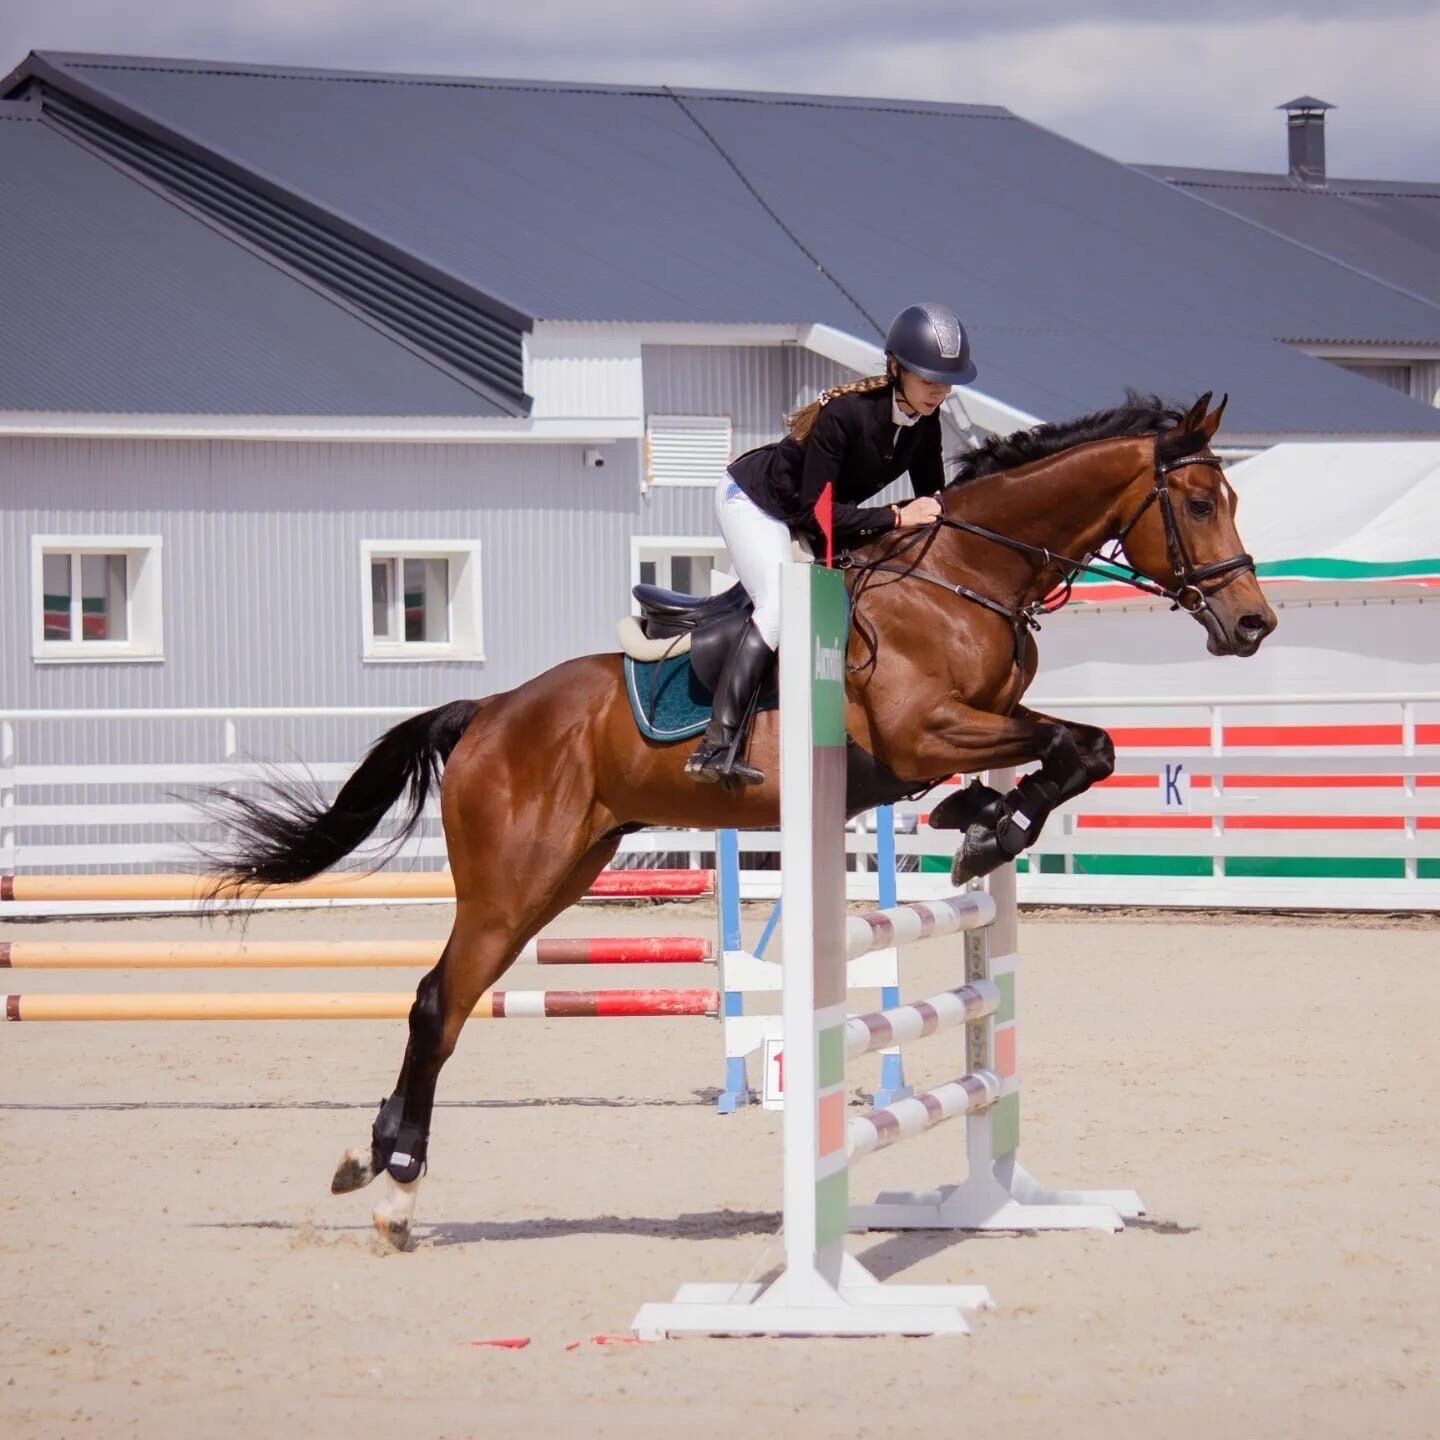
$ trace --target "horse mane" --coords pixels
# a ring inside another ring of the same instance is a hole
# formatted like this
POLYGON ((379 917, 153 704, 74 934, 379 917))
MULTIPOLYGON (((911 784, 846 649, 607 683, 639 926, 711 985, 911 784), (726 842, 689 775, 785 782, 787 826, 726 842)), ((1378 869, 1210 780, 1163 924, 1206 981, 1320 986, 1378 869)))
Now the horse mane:
POLYGON ((1182 433, 1179 429, 1187 412, 1158 396, 1127 389, 1125 405, 1060 422, 1047 423, 1005 436, 995 436, 961 457, 959 468, 949 483, 954 485, 1042 460, 1079 445, 1093 441, 1159 434, 1161 459, 1171 460, 1204 448, 1208 440, 1203 432, 1182 433))

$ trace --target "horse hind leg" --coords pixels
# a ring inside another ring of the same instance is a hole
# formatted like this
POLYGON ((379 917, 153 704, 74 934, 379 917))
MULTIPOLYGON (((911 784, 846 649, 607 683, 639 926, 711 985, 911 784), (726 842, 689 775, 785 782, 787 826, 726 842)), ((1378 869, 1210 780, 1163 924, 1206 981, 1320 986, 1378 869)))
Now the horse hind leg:
POLYGON ((408 1246, 419 1186, 427 1162, 429 1134, 437 1080, 479 998, 505 973, 527 941, 549 921, 581 899, 618 848, 618 834, 593 844, 560 879, 529 888, 529 895, 479 896, 469 893, 457 902, 456 921, 440 961, 422 980, 412 1009, 406 1054, 394 1092, 383 1104, 372 1131, 371 1145, 345 1152, 332 1180, 332 1191, 339 1194, 362 1187, 383 1173, 386 1191, 372 1215, 379 1236, 399 1250, 408 1246))

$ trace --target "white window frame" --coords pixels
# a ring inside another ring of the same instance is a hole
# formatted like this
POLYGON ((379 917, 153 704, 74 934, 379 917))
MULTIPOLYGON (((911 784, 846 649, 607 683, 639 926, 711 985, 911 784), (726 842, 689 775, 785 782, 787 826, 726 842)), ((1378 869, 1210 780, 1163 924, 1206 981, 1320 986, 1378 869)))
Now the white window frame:
POLYGON ((32 659, 38 664, 91 663, 152 663, 163 660, 162 563, 163 543, 160 535, 86 535, 36 534, 31 537, 32 659), (56 553, 79 555, 124 555, 126 560, 125 640, 84 639, 80 588, 72 579, 71 614, 71 640, 46 639, 44 632, 44 556, 56 553))
MULTIPOLYGON (((715 563, 715 572, 733 575, 727 548, 722 538, 715 536, 641 536, 631 537, 631 587, 641 582, 641 561, 668 561, 677 555, 693 556, 709 555, 715 563)), ((658 574, 656 583, 668 588, 674 588, 668 582, 669 567, 667 562, 662 579, 658 574)))
POLYGON ((436 540, 370 539, 360 541, 360 590, 362 621, 362 659, 367 663, 430 663, 448 661, 485 661, 481 596, 481 541, 457 538, 436 540), (375 637, 373 623, 371 566, 375 560, 447 559, 448 640, 443 642, 411 641, 375 637))
POLYGON ((733 456, 733 421, 729 415, 657 415, 647 415, 644 454, 644 482, 647 487, 713 487, 721 477, 733 456), (724 441, 724 459, 719 461, 719 445, 715 445, 717 464, 713 471, 691 471, 683 464, 678 471, 655 470, 654 441, 656 428, 691 435, 697 450, 711 442, 724 441))

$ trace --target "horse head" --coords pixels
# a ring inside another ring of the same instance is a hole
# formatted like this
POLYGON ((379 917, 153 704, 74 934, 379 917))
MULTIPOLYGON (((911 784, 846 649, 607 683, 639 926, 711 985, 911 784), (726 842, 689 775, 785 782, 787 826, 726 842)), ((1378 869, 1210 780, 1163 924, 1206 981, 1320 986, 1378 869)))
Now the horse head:
POLYGON ((1219 429, 1228 397, 1210 412, 1211 392, 1201 396, 1176 426, 1155 436, 1153 485, 1140 507, 1125 523, 1118 538, 1132 567, 1171 594, 1179 608, 1194 616, 1207 632, 1207 648, 1214 655, 1252 656, 1279 622, 1259 586, 1252 558, 1246 553, 1234 520, 1238 498, 1210 444, 1219 429))

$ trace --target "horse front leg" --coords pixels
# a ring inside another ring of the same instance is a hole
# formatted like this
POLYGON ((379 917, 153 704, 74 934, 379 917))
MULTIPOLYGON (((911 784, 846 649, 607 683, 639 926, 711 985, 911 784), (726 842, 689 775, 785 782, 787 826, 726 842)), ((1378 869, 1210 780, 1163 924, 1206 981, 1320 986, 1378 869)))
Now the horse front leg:
POLYGON ((1018 707, 1014 714, 1033 723, 1041 769, 1027 775, 1003 797, 989 787, 980 786, 986 802, 976 825, 967 829, 966 842, 952 864, 952 882, 958 884, 987 873, 1035 844, 1054 809, 1114 773, 1114 746, 1107 732, 1097 727, 1082 725, 1018 707))
MULTIPOLYGON (((964 838, 952 865, 952 882, 959 885, 984 875, 1009 862, 1036 842, 1048 817, 1056 807, 1113 771, 1113 748, 1106 733, 1093 727, 1079 726, 1018 707, 1007 719, 1029 736, 1027 759, 1039 759, 1042 768, 1023 777, 1006 795, 975 779, 967 789, 944 800, 929 817, 932 828, 964 830, 964 838)), ((985 769, 1013 762, 993 758, 985 769)))

